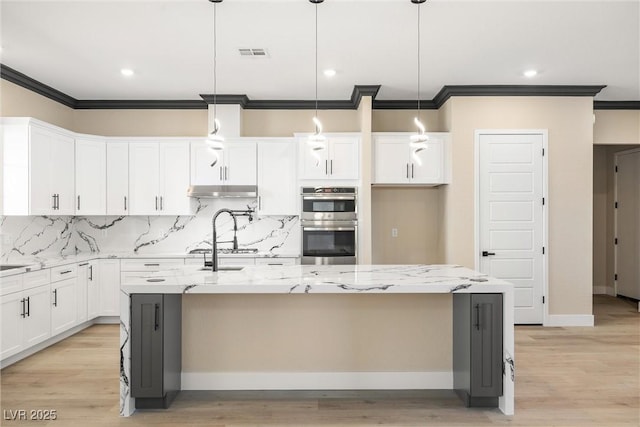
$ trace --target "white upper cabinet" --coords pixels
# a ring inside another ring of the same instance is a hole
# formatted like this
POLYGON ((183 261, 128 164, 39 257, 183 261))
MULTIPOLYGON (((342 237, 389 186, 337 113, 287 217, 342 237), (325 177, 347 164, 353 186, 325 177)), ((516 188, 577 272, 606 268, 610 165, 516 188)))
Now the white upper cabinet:
POLYGON ((106 174, 107 178, 106 187, 106 209, 107 215, 127 215, 129 211, 129 148, 127 143, 117 142, 108 142, 106 145, 106 174))
POLYGON ((299 196, 296 183, 296 149, 295 140, 289 139, 279 139, 275 140, 267 140, 258 142, 257 148, 258 158, 258 215, 298 215, 297 200, 299 196))
POLYGON ((325 148, 318 150, 313 150, 313 146, 308 143, 306 136, 300 137, 298 142, 300 155, 300 179, 311 179, 315 180, 320 179, 324 180, 329 179, 343 180, 354 179, 359 179, 359 154, 360 136, 346 136, 326 134, 327 140, 325 144, 325 148))
POLYGON ((224 150, 214 151, 209 148, 204 141, 197 141, 191 142, 191 185, 256 185, 256 142, 252 141, 245 141, 230 139, 224 142, 224 150))
POLYGON ((73 215, 75 211, 75 182, 74 161, 75 155, 73 134, 62 129, 31 119, 2 119, 3 145, 3 215, 73 215))
POLYGON ((437 185, 450 183, 450 158, 449 153, 450 133, 427 133, 429 139, 423 150, 417 151, 409 145, 411 133, 378 133, 373 135, 374 147, 374 184, 404 184, 437 185))
POLYGON ((76 138, 75 157, 76 215, 106 215, 106 187, 107 183, 106 168, 106 145, 104 140, 91 139, 87 138, 76 138))
POLYGON ((185 142, 130 142, 129 147, 129 215, 191 215, 191 200, 186 196, 189 184, 189 144, 185 142))

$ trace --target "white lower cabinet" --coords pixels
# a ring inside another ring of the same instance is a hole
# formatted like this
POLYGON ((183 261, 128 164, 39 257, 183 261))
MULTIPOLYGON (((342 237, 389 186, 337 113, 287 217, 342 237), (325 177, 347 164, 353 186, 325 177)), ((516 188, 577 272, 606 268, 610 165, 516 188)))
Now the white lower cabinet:
POLYGON ((78 306, 78 301, 77 282, 76 277, 71 277, 51 284, 51 334, 54 336, 67 330, 75 326, 77 322, 78 306))
POLYGON ((98 279, 99 267, 99 261, 96 260, 89 262, 86 274, 87 304, 86 303, 87 315, 87 320, 90 320, 100 316, 100 290, 101 292, 99 277, 98 279))
POLYGON ((0 330, 0 359, 5 359, 45 340, 51 336, 50 321, 50 300, 49 269, 1 279, 3 283, 0 299, 0 315, 1 319, 0 330), (12 286, 4 286, 6 281, 12 286), (16 291, 8 294, 7 290, 16 291))
POLYGON ((77 288, 77 323, 81 323, 88 320, 88 285, 89 263, 90 262, 78 263, 77 270, 76 286, 77 288))
POLYGON ((119 298, 120 286, 120 259, 105 259, 99 261, 99 290, 100 316, 120 316, 119 298))

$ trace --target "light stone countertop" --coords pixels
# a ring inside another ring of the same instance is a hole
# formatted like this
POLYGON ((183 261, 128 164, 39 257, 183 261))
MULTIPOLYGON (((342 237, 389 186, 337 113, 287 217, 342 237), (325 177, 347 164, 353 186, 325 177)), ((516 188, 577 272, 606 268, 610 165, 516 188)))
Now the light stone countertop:
POLYGON ((297 293, 443 293, 463 292, 484 293, 502 293, 513 288, 513 285, 503 280, 490 277, 467 268, 453 265, 344 265, 321 266, 307 265, 272 266, 246 266, 240 271, 204 271, 198 266, 184 266, 146 274, 139 278, 137 284, 123 284, 120 289, 127 294, 140 293, 181 294, 227 294, 250 293, 261 294, 274 293, 278 294, 297 293))

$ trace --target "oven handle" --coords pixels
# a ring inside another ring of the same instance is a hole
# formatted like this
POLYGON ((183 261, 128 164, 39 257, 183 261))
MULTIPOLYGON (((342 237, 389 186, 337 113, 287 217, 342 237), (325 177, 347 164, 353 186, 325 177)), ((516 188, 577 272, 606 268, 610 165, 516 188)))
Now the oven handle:
POLYGON ((305 227, 303 226, 302 230, 305 231, 355 231, 356 227, 353 226, 349 227, 305 227))
POLYGON ((325 200, 329 201, 330 200, 354 200, 355 202, 356 196, 354 195, 333 195, 317 196, 313 196, 303 195, 303 200, 325 200))

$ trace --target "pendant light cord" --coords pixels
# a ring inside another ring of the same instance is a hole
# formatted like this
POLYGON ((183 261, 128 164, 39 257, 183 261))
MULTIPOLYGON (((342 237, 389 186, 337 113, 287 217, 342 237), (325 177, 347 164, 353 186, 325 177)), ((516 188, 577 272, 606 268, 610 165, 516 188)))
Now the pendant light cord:
MULTIPOLYGON (((315 113, 316 119, 318 116, 318 3, 315 3, 315 113)), ((316 133, 318 132, 318 128, 316 124, 316 133)))
POLYGON ((216 17, 216 4, 214 1, 213 10, 213 26, 214 24, 213 33, 213 85, 214 93, 213 99, 214 105, 213 107, 214 119, 214 128, 217 132, 217 124, 216 126, 215 121, 217 118, 217 80, 216 69, 217 63, 216 34, 217 30, 216 17))
POLYGON ((418 4, 417 23, 417 117, 420 118, 420 4, 418 4))

